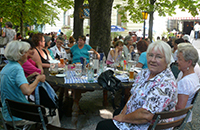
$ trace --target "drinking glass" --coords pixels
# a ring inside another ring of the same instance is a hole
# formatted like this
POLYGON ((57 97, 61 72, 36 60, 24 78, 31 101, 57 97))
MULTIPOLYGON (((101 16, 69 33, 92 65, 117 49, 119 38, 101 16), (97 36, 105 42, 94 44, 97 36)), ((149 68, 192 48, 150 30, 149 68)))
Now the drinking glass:
POLYGON ((58 74, 58 63, 54 62, 50 63, 50 74, 54 76, 57 74, 58 74))
POLYGON ((64 64, 64 53, 62 52, 60 52, 60 63, 63 64, 64 64))
POLYGON ((82 75, 82 64, 75 64, 75 68, 76 76, 80 78, 82 75))

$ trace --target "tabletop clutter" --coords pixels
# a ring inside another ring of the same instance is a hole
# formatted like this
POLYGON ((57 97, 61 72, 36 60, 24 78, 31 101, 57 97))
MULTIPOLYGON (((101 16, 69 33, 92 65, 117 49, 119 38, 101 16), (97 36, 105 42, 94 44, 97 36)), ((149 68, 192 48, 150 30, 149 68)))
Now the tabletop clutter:
POLYGON ((96 54, 93 53, 93 51, 88 51, 89 57, 89 62, 88 64, 86 58, 82 57, 80 57, 80 59, 81 63, 71 64, 66 64, 64 68, 58 68, 58 64, 60 63, 64 64, 64 62, 63 61, 55 60, 51 60, 50 63, 50 69, 49 67, 50 75, 53 76, 60 77, 64 77, 64 82, 67 83, 96 83, 97 81, 98 76, 103 72, 107 70, 111 70, 114 71, 114 76, 123 82, 133 82, 134 78, 134 73, 135 69, 136 61, 131 60, 131 58, 129 54, 127 58, 124 57, 123 52, 121 58, 115 63, 109 66, 107 66, 106 62, 106 58, 104 54, 105 53, 100 53, 100 59, 98 59, 96 54))

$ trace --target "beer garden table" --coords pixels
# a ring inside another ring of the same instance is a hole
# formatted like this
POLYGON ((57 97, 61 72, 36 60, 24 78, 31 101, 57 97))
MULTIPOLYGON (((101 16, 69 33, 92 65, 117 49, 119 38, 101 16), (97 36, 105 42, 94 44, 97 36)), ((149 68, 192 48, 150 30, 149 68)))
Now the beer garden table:
MULTIPOLYGON (((107 90, 103 89, 104 88, 97 83, 98 82, 94 83, 65 83, 65 81, 63 77, 50 76, 49 71, 48 69, 44 69, 44 73, 46 77, 46 81, 53 86, 62 87, 70 89, 74 90, 73 91, 73 98, 72 115, 72 124, 76 126, 78 118, 79 110, 79 101, 81 98, 81 93, 84 93, 88 91, 101 90, 103 90, 103 104, 104 106, 108 105, 107 98, 107 90)), ((133 83, 134 82, 122 82, 122 86, 124 87, 126 91, 125 93, 129 91, 133 83)), ((127 99, 129 95, 125 95, 127 99)))

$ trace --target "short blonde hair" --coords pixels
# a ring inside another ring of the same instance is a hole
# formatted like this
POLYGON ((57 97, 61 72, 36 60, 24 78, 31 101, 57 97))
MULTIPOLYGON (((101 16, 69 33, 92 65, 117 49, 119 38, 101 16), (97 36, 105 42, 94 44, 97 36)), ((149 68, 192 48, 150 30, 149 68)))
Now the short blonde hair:
POLYGON ((5 51, 4 55, 7 59, 12 61, 16 61, 20 60, 20 59, 23 55, 23 54, 29 50, 30 49, 30 45, 29 43, 15 40, 16 41, 12 41, 8 43, 5 49, 5 51))

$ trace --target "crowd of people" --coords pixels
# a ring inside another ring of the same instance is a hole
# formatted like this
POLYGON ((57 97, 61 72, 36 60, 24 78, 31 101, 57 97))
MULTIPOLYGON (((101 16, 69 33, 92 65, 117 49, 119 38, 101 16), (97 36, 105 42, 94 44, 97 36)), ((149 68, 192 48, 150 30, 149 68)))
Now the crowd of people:
MULTIPOLYGON (((130 92, 131 95, 126 104, 122 109, 118 109, 114 113, 113 119, 109 119, 99 122, 96 129, 99 130, 115 130, 122 129, 120 130, 134 129, 147 130, 152 121, 153 116, 157 112, 168 111, 172 111, 185 108, 189 106, 197 90, 200 89, 199 81, 200 75, 200 68, 198 64, 199 56, 197 51, 189 41, 188 37, 184 35, 179 38, 170 38, 166 42, 164 38, 160 39, 158 36, 157 41, 151 43, 148 39, 140 39, 134 44, 136 38, 129 35, 124 38, 123 36, 114 39, 112 43, 114 48, 109 51, 106 62, 108 64, 113 64, 119 61, 123 51, 125 58, 132 56, 130 60, 134 60, 134 54, 138 53, 139 57, 136 66, 142 69, 136 76, 130 92), (174 62, 179 70, 178 76, 176 79, 170 67, 174 62)), ((39 82, 45 82, 44 68, 50 68, 50 60, 64 58, 66 64, 71 57, 72 63, 80 63, 80 57, 85 57, 88 63, 89 61, 89 56, 88 51, 93 51, 100 60, 100 54, 92 48, 88 43, 86 36, 79 36, 77 43, 75 43, 75 39, 71 36, 69 38, 69 42, 66 44, 66 37, 61 34, 55 37, 50 37, 40 33, 32 34, 28 39, 16 38, 17 34, 12 29, 12 24, 7 22, 5 31, 7 34, 10 30, 10 35, 2 33, 7 36, 12 35, 9 42, 6 46, 4 55, 9 61, 7 65, 0 71, 0 87, 3 117, 6 121, 11 122, 11 118, 8 112, 8 110, 4 99, 9 99, 25 103, 29 103, 25 95, 30 95, 33 93, 39 82), (30 76, 36 76, 35 80, 30 84, 27 79, 30 76)), ((50 123, 56 126, 60 126, 58 110, 56 116, 48 118, 50 123)), ((29 124, 31 122, 17 118, 14 118, 16 125, 29 124)), ((59 63, 58 67, 63 67, 66 65, 59 63)), ((178 117, 173 119, 177 121, 178 117)), ((168 122, 171 120, 166 120, 164 121, 168 122)))

